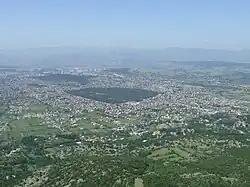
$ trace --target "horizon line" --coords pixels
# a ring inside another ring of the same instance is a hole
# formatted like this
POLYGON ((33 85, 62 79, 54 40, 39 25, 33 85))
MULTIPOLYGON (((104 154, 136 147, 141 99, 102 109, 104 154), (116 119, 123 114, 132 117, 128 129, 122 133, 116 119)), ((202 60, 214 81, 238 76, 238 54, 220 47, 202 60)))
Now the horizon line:
POLYGON ((27 50, 46 49, 50 49, 48 48, 55 49, 63 48, 65 49, 69 48, 74 49, 91 49, 89 48, 96 49, 123 49, 142 50, 158 50, 177 49, 189 49, 196 50, 194 49, 201 50, 199 49, 206 50, 210 50, 229 51, 241 51, 250 50, 250 49, 246 48, 238 49, 232 49, 218 48, 214 48, 196 47, 181 47, 177 46, 161 47, 156 47, 152 48, 146 47, 148 48, 138 47, 119 46, 90 46, 92 45, 86 46, 73 46, 70 45, 66 46, 47 46, 29 47, 11 48, 0 48, 0 51, 10 51, 16 50, 18 51, 23 50, 27 50))

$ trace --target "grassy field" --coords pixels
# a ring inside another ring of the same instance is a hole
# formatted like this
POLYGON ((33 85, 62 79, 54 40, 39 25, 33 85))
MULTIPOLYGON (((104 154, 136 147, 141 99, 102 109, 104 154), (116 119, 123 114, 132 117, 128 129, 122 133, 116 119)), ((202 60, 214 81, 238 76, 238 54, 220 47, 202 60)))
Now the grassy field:
POLYGON ((175 161, 188 160, 190 155, 188 154, 190 153, 186 152, 185 151, 178 148, 163 148, 153 151, 151 155, 148 156, 156 160, 163 159, 167 160, 168 161, 175 161))
POLYGON ((183 149, 178 148, 174 148, 172 149, 175 154, 185 159, 189 159, 190 158, 190 154, 183 149))
POLYGON ((156 160, 163 159, 167 161, 195 161, 197 156, 204 156, 204 154, 210 154, 214 151, 212 145, 208 146, 205 142, 201 142, 204 140, 180 139, 182 140, 178 140, 172 141, 168 147, 161 148, 153 151, 149 157, 154 159, 156 160))
POLYGON ((13 121, 9 126, 10 126, 10 133, 12 137, 19 137, 22 135, 20 134, 25 134, 29 132, 30 131, 31 131, 38 125, 39 125, 40 122, 38 118, 32 118, 28 119, 21 119, 13 121))
MULTIPOLYGON (((96 133, 100 132, 101 133, 105 133, 109 129, 115 127, 116 125, 112 119, 103 116, 96 111, 90 112, 83 112, 82 114, 78 114, 77 118, 81 120, 74 123, 68 117, 69 113, 62 114, 62 120, 50 121, 47 120, 45 124, 45 120, 37 117, 26 118, 28 117, 23 117, 24 115, 31 114, 35 116, 34 113, 41 113, 47 110, 46 105, 33 105, 21 115, 21 119, 18 119, 10 122, 7 129, 5 133, 5 140, 8 136, 15 138, 20 138, 24 136, 33 135, 35 136, 40 135, 46 135, 58 133, 62 131, 75 133, 79 133, 88 131, 96 133), (54 128, 52 124, 57 125, 58 123, 61 128, 54 128)), ((60 120, 60 115, 59 118, 60 120)))
POLYGON ((49 127, 46 125, 41 123, 42 121, 41 119, 33 117, 34 118, 24 119, 20 119, 13 121, 9 124, 9 130, 8 130, 11 137, 18 138, 23 137, 21 136, 38 135, 45 135, 52 134, 58 131, 57 129, 49 127))
POLYGON ((143 184, 143 180, 140 178, 136 178, 135 180, 134 187, 143 187, 144 185, 143 184))
POLYGON ((30 112, 39 113, 45 112, 47 108, 50 108, 46 105, 42 104, 38 104, 36 105, 32 105, 30 108, 30 112))

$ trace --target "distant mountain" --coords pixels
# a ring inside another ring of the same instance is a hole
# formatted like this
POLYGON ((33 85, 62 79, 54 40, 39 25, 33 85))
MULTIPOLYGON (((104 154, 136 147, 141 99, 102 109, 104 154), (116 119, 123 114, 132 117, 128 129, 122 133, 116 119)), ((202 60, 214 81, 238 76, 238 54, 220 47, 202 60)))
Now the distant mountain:
POLYGON ((148 65, 152 65, 160 61, 211 61, 246 62, 250 62, 250 50, 240 50, 236 51, 212 49, 188 48, 177 48, 155 49, 144 49, 122 48, 94 48, 58 47, 47 47, 39 48, 16 50, 0 50, 0 65, 34 66, 34 65, 45 66, 68 66, 72 65, 95 66, 104 66, 112 64, 112 65, 132 67, 148 65))

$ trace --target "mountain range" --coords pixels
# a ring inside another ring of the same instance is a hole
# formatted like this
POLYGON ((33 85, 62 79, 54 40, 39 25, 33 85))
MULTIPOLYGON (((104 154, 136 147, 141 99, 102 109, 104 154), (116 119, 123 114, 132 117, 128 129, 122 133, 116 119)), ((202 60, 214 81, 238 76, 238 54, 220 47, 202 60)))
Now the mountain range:
POLYGON ((229 50, 213 49, 191 48, 178 48, 152 49, 119 48, 103 48, 91 47, 87 48, 67 47, 44 47, 40 48, 36 48, 13 50, 0 50, 0 65, 5 66, 5 65, 12 66, 71 66, 75 65, 90 66, 99 66, 112 65, 132 67, 149 65, 153 65, 158 62, 171 61, 213 61, 236 62, 250 62, 250 50, 247 49, 243 50, 229 50))

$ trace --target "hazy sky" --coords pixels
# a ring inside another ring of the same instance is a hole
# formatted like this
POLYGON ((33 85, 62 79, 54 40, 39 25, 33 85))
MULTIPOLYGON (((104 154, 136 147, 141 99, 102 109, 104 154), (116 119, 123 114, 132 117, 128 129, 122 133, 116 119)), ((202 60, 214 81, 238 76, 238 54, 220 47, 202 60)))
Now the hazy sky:
POLYGON ((177 47, 196 47, 233 49, 250 48, 250 0, 0 0, 0 48, 25 48, 30 47, 53 46, 118 46, 152 48, 177 47))

